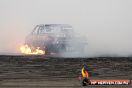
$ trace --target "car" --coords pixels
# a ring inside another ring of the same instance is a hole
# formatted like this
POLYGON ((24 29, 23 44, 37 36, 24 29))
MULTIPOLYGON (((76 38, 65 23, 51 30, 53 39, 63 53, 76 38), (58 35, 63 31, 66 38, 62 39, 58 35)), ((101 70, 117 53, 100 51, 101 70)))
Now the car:
POLYGON ((37 47, 38 47, 43 50, 45 50, 46 54, 58 53, 65 52, 76 52, 80 50, 81 48, 81 52, 83 51, 86 41, 84 40, 80 40, 80 38, 76 36, 76 33, 74 31, 72 26, 68 24, 39 24, 41 25, 37 25, 30 34, 26 37, 25 44, 29 46, 32 50, 36 48, 37 47))

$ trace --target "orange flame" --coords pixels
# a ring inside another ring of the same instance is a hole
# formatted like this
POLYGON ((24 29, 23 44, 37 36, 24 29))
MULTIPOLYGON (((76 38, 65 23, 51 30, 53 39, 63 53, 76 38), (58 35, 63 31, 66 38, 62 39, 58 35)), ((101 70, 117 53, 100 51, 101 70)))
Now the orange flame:
POLYGON ((37 47, 33 52, 32 49, 27 45, 22 45, 20 48, 20 50, 22 54, 26 54, 39 55, 44 55, 45 53, 45 51, 39 49, 39 47, 37 47))

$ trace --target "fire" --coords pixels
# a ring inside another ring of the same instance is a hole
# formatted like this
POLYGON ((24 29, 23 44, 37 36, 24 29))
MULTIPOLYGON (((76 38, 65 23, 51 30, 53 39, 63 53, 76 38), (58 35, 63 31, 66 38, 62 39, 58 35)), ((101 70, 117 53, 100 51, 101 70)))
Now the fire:
POLYGON ((22 45, 20 48, 21 53, 25 54, 36 55, 44 55, 45 53, 46 52, 42 50, 38 47, 34 50, 33 50, 27 45, 22 45))

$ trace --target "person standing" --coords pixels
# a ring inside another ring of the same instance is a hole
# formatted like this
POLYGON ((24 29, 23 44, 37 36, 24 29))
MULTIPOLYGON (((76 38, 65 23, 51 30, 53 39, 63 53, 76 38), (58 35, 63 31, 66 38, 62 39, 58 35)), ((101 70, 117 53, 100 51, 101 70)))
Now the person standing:
POLYGON ((83 86, 87 86, 87 84, 90 84, 89 75, 89 74, 86 67, 84 67, 81 69, 82 79, 82 83, 81 81, 82 85, 83 86))

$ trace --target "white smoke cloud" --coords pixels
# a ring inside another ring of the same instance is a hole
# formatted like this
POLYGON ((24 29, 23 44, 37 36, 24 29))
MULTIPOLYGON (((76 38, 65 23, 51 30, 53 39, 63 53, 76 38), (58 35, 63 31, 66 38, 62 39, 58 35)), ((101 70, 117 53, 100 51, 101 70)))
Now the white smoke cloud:
POLYGON ((0 38, 1 36, 0 45, 0 54, 7 53, 5 54, 17 52, 19 51, 14 48, 17 48, 23 41, 24 43, 24 39, 33 28, 35 25, 40 24, 45 24, 50 23, 57 24, 55 23, 64 24, 71 24, 79 35, 83 35, 87 37, 88 43, 87 56, 91 56, 110 55, 125 56, 132 55, 132 46, 131 48, 132 43, 131 39, 132 37, 131 32, 132 34, 132 25, 131 27, 132 19, 132 14, 131 10, 132 6, 131 7, 132 1, 130 0, 9 0, 1 0, 0 3, 1 8, 0 9, 1 12, 0 17, 0 38))

